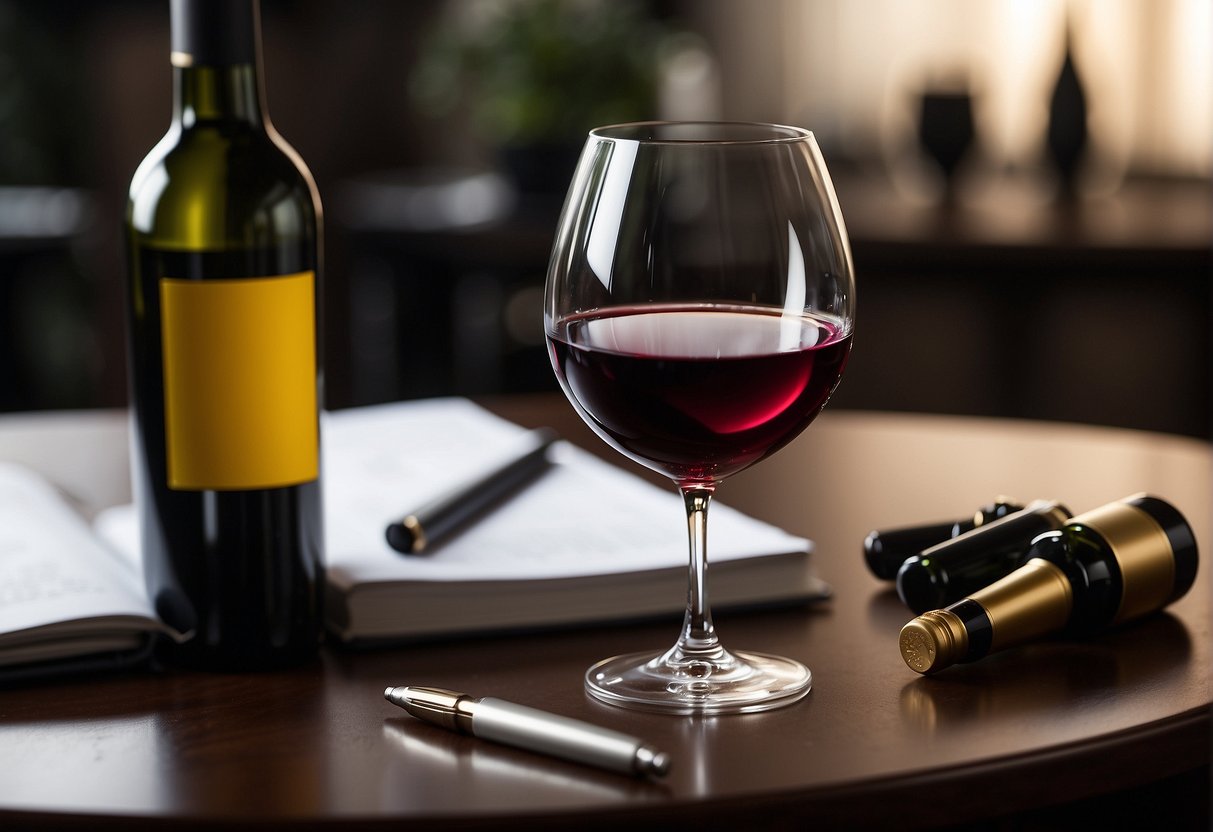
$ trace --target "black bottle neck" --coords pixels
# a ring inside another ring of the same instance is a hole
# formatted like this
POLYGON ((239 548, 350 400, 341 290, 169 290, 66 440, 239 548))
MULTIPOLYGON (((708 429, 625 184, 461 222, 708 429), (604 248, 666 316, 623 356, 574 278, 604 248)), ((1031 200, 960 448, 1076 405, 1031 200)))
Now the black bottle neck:
POLYGON ((260 19, 257 0, 171 0, 171 58, 174 69, 174 120, 186 128, 208 122, 241 123, 257 127, 266 125, 264 93, 259 70, 260 19))

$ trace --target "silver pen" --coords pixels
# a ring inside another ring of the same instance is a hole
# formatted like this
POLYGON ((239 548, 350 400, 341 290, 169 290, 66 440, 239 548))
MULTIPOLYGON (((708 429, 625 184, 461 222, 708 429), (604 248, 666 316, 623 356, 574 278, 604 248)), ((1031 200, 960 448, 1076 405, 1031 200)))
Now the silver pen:
POLYGON ((663 777, 670 768, 669 756, 635 737, 580 721, 491 697, 477 698, 440 688, 411 686, 398 686, 385 689, 385 698, 417 718, 448 729, 505 744, 621 773, 640 776, 663 777))

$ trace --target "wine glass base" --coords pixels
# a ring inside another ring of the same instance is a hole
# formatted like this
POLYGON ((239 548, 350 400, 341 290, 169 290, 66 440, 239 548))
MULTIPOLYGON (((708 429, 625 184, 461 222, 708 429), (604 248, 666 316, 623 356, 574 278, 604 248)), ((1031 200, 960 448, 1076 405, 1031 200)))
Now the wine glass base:
POLYGON ((676 714, 718 714, 759 712, 792 704, 805 696, 811 688, 813 674, 806 666, 793 660, 761 653, 740 651, 724 654, 726 661, 672 661, 669 652, 655 655, 649 652, 627 654, 603 660, 590 667, 584 676, 587 693, 600 701, 620 707, 676 714))

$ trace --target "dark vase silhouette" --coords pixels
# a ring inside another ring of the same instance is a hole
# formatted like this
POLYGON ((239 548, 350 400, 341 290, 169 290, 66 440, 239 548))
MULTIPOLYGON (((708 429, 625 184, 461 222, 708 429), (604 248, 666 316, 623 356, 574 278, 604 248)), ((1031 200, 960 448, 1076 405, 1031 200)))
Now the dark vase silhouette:
POLYGON ((1071 196, 1075 193, 1079 169, 1088 139, 1086 96, 1073 59, 1073 38, 1071 30, 1067 27, 1065 52, 1061 68, 1051 96, 1047 134, 1047 148, 1049 156, 1059 176, 1061 191, 1064 196, 1071 196))

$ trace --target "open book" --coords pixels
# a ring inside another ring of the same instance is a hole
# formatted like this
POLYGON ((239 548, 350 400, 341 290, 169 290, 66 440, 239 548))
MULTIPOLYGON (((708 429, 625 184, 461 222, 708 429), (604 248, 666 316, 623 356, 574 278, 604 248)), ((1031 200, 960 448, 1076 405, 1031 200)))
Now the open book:
MULTIPOLYGON (((549 451, 555 464, 519 492, 423 555, 403 556, 385 543, 384 527, 427 500, 496 467, 530 439, 527 431, 463 399, 448 398, 373 406, 324 414, 323 451, 328 591, 325 610, 330 631, 342 642, 377 642, 635 619, 682 612, 686 597, 687 547, 680 498, 564 442, 549 451)), ((45 482, 19 468, 1 468, 0 473, 0 596, 22 597, 22 603, 0 603, 0 667, 98 649, 136 648, 144 634, 162 630, 142 592, 134 508, 122 505, 100 512, 91 531, 45 482), (114 643, 89 641, 103 635, 114 643)), ((720 505, 712 506, 709 541, 712 601, 718 607, 797 603, 827 596, 829 591, 809 570, 810 543, 720 505)))
POLYGON ((0 462, 0 679, 44 674, 47 662, 64 661, 58 668, 89 669, 139 662, 149 653, 152 633, 159 632, 183 639, 157 621, 143 588, 143 581, 136 565, 122 558, 96 537, 87 523, 48 482, 27 468, 0 462))

